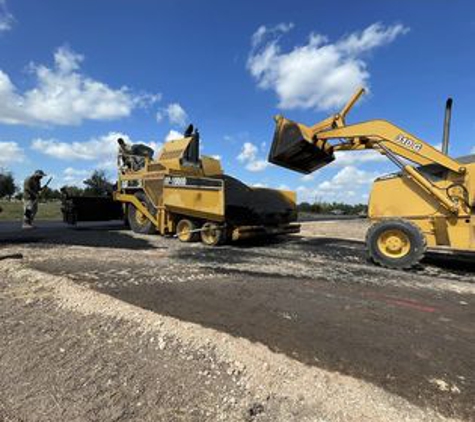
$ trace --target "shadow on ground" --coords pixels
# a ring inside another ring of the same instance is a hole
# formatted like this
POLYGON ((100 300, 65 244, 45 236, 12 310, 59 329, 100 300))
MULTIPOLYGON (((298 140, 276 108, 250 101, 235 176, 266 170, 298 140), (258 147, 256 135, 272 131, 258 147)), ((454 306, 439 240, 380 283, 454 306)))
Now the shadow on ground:
POLYGON ((93 224, 84 224, 75 228, 62 225, 63 224, 51 224, 31 230, 22 230, 19 228, 9 228, 9 230, 0 230, 0 245, 30 245, 38 248, 52 246, 82 246, 104 248, 130 249, 139 250, 156 249, 156 246, 151 245, 146 239, 130 236, 130 232, 126 231, 122 224, 106 224, 102 223, 101 225, 93 224))

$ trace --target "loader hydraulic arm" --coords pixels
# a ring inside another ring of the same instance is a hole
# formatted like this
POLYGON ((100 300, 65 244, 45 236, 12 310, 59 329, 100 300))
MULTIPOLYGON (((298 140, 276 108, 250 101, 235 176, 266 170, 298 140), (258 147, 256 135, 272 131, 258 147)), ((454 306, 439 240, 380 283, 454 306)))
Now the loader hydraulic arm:
POLYGON ((408 161, 420 165, 437 164, 457 174, 465 174, 465 168, 459 163, 427 143, 389 122, 382 120, 372 120, 347 126, 345 120, 348 113, 365 91, 360 88, 340 112, 310 127, 290 121, 281 116, 276 116, 277 128, 269 159, 273 163, 305 173, 309 173, 327 164, 335 159, 334 152, 339 151, 358 151, 372 149, 386 156, 403 170, 403 174, 438 200, 445 208, 454 213, 458 213, 458 206, 450 198, 440 191, 408 161))

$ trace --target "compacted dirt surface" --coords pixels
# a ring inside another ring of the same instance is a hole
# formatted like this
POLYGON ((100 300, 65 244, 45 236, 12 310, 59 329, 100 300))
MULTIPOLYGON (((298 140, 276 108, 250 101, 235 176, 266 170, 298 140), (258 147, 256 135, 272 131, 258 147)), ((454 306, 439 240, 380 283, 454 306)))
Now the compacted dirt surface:
POLYGON ((200 244, 180 244, 176 239, 136 235, 117 226, 91 225, 72 230, 55 224, 25 233, 0 225, 0 421, 120 421, 133 420, 168 421, 435 421, 454 420, 475 421, 475 261, 431 253, 419 268, 411 271, 391 271, 368 263, 362 241, 368 223, 364 220, 304 222, 301 235, 208 248, 200 244))

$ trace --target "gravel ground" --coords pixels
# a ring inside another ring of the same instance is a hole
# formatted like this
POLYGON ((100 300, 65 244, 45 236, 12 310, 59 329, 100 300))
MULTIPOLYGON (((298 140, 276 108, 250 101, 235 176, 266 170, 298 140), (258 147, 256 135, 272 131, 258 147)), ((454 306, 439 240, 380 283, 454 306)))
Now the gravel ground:
POLYGON ((429 257, 419 269, 410 272, 390 271, 367 264, 361 239, 368 224, 363 220, 332 222, 304 223, 302 234, 271 242, 247 243, 210 249, 198 244, 181 244, 173 239, 139 236, 112 227, 71 230, 58 227, 20 234, 11 232, 1 235, 3 255, 13 258, 0 260, 0 339, 0 420, 13 421, 114 420, 193 421, 213 420, 240 421, 417 421, 474 420, 475 329, 474 320, 475 266, 440 256, 429 257), (14 259, 15 254, 23 254, 23 259, 14 259))

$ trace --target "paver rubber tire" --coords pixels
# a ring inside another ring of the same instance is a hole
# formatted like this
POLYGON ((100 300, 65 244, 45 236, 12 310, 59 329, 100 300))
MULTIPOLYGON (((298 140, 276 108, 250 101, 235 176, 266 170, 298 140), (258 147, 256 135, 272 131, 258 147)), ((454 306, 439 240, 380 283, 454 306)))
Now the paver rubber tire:
POLYGON ((179 240, 186 243, 198 241, 200 237, 200 233, 196 231, 198 228, 198 224, 192 220, 188 219, 181 219, 178 223, 176 229, 176 233, 179 240))
POLYGON ((226 239, 226 228, 220 227, 217 223, 213 222, 206 222, 202 227, 200 234, 201 240, 205 245, 210 246, 217 246, 225 243, 226 239))
POLYGON ((408 269, 413 267, 419 263, 424 256, 427 248, 426 238, 417 225, 407 220, 401 219, 392 219, 390 220, 382 220, 372 225, 368 230, 366 236, 366 246, 369 257, 375 263, 387 268, 398 269, 408 269))
MULTIPOLYGON (((154 224, 132 204, 129 204, 127 208, 127 217, 129 224, 131 228, 135 233, 146 234, 152 234, 156 232, 156 228, 154 224)), ((148 199, 145 194, 146 193, 140 191, 140 192, 135 193, 135 197, 143 204, 152 215, 155 215, 155 211, 153 206, 148 199)))

